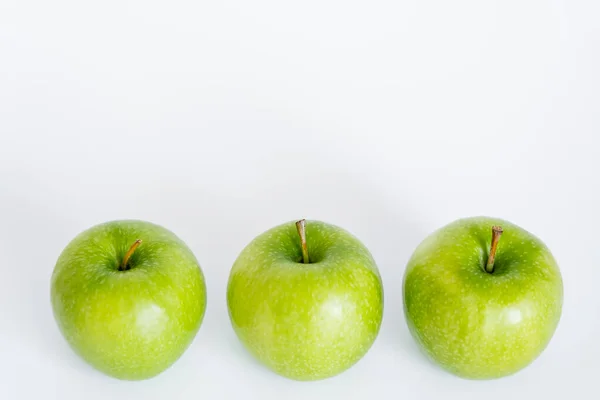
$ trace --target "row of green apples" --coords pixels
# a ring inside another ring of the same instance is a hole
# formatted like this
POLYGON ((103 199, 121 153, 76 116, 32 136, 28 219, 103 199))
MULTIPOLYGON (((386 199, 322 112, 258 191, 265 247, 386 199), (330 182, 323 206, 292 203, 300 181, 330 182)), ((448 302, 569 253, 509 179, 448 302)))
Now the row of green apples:
MULTIPOLYGON (((515 373, 533 362, 548 345, 558 325, 562 310, 563 283, 557 262, 545 244, 531 233, 508 221, 486 217, 471 217, 457 220, 433 232, 420 243, 407 263, 403 281, 403 305, 392 304, 392 312, 404 312, 409 331, 425 355, 451 374, 470 379, 492 379, 515 373)), ((230 271, 226 297, 230 322, 238 338, 254 357, 277 374, 296 380, 319 380, 340 374, 358 362, 372 346, 380 330, 384 308, 384 287, 378 267, 371 253, 359 239, 344 229, 326 222, 301 220, 282 224, 260 234, 242 250, 230 271)), ((184 242, 171 231, 153 223, 136 220, 119 220, 96 225, 77 235, 60 254, 51 279, 51 302, 58 327, 72 349, 96 369, 118 379, 139 380, 151 378, 168 369, 189 347, 202 324, 207 304, 206 284, 203 272, 194 254, 184 242)))

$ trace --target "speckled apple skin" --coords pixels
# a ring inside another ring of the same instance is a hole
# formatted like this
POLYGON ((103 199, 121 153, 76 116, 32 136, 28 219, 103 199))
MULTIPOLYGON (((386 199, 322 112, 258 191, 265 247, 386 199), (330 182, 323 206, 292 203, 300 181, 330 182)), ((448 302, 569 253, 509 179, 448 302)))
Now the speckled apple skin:
POLYGON ((300 239, 293 221, 271 229, 256 237, 241 253, 232 267, 227 290, 227 300, 230 318, 236 334, 251 354, 276 373, 291 379, 305 381, 329 378, 346 370, 356 363, 366 354, 378 335, 383 315, 383 287, 376 263, 367 248, 355 237, 341 228, 319 221, 306 221, 306 234, 311 263, 303 265, 300 239))
POLYGON ((411 334, 429 357, 446 370, 460 377, 471 379, 494 379, 513 374, 533 362, 544 350, 553 336, 561 315, 563 296, 562 278, 557 263, 549 250, 540 239, 508 221, 486 217, 473 217, 458 220, 434 232, 419 245, 409 261, 405 272, 403 289, 405 314, 411 334), (484 268, 490 249, 493 225, 499 225, 505 230, 499 241, 494 273, 486 273, 484 268))
POLYGON ((107 222, 93 227, 81 233, 69 243, 58 258, 51 280, 51 298, 54 315, 61 332, 73 350, 92 366, 110 376, 125 380, 140 380, 154 377, 172 365, 187 349, 200 327, 206 307, 206 291, 204 277, 196 258, 185 244, 169 230, 149 222, 128 220, 107 222), (118 267, 128 249, 138 238, 143 240, 130 259, 131 270, 119 271, 118 267))

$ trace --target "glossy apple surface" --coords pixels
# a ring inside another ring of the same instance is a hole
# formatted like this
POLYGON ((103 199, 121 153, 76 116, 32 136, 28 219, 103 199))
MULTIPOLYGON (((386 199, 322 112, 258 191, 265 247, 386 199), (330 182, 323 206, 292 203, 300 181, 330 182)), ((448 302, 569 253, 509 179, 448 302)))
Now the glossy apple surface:
POLYGON ((378 335, 383 314, 383 289, 377 266, 367 248, 355 237, 339 227, 319 221, 306 221, 306 242, 310 263, 304 264, 300 239, 294 222, 286 223, 266 231, 253 240, 241 253, 232 267, 227 292, 227 303, 232 324, 238 337, 253 356, 276 373, 295 380, 316 380, 331 377, 348 369, 365 355, 378 335))
POLYGON ((206 291, 203 273, 193 253, 175 234, 160 226, 144 221, 125 220, 109 222, 94 226, 76 236, 66 247, 58 258, 51 280, 51 300, 55 319, 61 332, 73 350, 92 366, 108 375, 119 379, 138 380, 150 378, 164 371, 180 357, 191 343, 200 327, 206 307, 206 291), (125 256, 137 240, 141 241, 128 260, 127 265, 123 266, 125 256))
POLYGON ((507 221, 485 217, 474 217, 457 220, 429 235, 417 248, 408 263, 404 278, 404 299, 405 315, 411 333, 419 345, 432 360, 451 373, 468 379, 492 379, 512 374, 527 366, 539 356, 551 340, 561 316, 563 293, 562 278, 556 261, 549 250, 538 237, 507 221), (503 231, 498 242, 493 271, 487 273, 485 267, 490 253, 493 226, 500 226, 503 231))

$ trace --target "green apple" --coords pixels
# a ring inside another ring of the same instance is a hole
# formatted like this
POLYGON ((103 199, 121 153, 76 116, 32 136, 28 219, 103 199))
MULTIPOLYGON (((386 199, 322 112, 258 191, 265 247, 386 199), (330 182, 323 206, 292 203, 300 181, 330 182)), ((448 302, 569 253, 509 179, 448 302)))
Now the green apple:
POLYGON ((232 266, 227 289, 227 304, 233 328, 241 342, 256 359, 276 373, 287 378, 304 381, 324 379, 339 374, 359 361, 367 352, 378 335, 383 315, 383 288, 378 268, 370 252, 357 238, 339 227, 322 222, 301 220, 296 223, 290 222, 275 227, 259 235, 245 247, 232 266))
POLYGON ((505 220, 486 217, 471 217, 457 220, 433 232, 417 247, 409 261, 404 275, 403 290, 405 317, 412 336, 428 356, 447 371, 466 379, 494 379, 513 374, 533 362, 543 351, 551 340, 561 316, 563 296, 563 283, 557 262, 545 244, 533 234, 505 220))
POLYGON ((55 319, 61 332, 73 350, 93 367, 112 377, 125 380, 140 380, 154 377, 168 368, 181 356, 191 343, 202 323, 206 305, 206 289, 203 273, 194 255, 182 240, 165 228, 145 221, 121 220, 96 225, 77 235, 59 255, 51 280, 51 300, 55 319))

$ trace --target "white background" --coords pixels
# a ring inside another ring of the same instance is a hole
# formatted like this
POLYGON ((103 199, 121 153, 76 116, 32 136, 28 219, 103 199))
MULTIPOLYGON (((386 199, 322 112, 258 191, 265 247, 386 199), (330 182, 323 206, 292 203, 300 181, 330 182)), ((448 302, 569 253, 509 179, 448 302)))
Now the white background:
POLYGON ((600 222, 600 3, 594 0, 316 1, 53 1, 0 0, 0 398, 5 399, 438 399, 501 399, 562 398, 599 399, 600 348, 600 244, 598 226, 600 222), (483 382, 466 381, 445 373, 421 356, 407 330, 402 311, 401 278, 412 250, 428 233, 458 217, 488 215, 509 219, 543 238, 561 264, 565 288, 563 318, 550 346, 532 366, 509 378, 483 382), (257 234, 282 222, 301 217, 320 219, 343 226, 359 237, 372 251, 384 278, 386 307, 381 333, 371 351, 354 367, 334 379, 300 384, 274 375, 250 358, 234 336, 226 313, 225 292, 229 269, 241 249, 257 234), (49 279, 58 254, 78 232, 95 224, 117 218, 141 218, 164 225, 185 240, 198 257, 207 278, 209 303, 202 328, 186 354, 166 373, 145 382, 120 382, 95 372, 71 352, 57 330, 49 303, 49 279))

